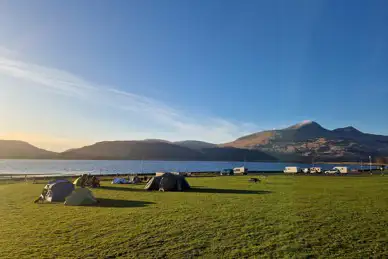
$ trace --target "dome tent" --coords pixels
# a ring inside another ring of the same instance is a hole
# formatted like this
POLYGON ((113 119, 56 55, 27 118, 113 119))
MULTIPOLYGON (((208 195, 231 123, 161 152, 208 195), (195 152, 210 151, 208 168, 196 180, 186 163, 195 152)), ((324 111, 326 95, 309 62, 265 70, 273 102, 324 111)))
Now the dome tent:
POLYGON ((93 194, 92 193, 88 188, 76 188, 71 194, 71 195, 66 198, 65 205, 74 206, 91 205, 97 203, 97 201, 93 194))
POLYGON ((127 180, 128 179, 122 178, 114 178, 111 183, 112 184, 128 184, 131 182, 127 180))
POLYGON ((88 176, 87 174, 83 174, 74 181, 73 184, 78 187, 82 187, 85 186, 86 182, 87 182, 88 176))
POLYGON ((99 187, 100 187, 100 183, 99 179, 96 176, 92 175, 84 174, 79 177, 73 182, 74 185, 80 187, 84 187, 86 186, 94 188, 99 187))
POLYGON ((44 188, 40 197, 35 202, 41 201, 56 202, 61 202, 65 201, 65 198, 70 195, 73 191, 74 189, 74 184, 67 180, 56 180, 48 183, 44 188))
POLYGON ((170 173, 164 173, 163 175, 157 176, 154 177, 150 179, 145 187, 146 190, 152 190, 171 191, 182 191, 190 189, 190 186, 186 180, 184 176, 179 175, 170 173))

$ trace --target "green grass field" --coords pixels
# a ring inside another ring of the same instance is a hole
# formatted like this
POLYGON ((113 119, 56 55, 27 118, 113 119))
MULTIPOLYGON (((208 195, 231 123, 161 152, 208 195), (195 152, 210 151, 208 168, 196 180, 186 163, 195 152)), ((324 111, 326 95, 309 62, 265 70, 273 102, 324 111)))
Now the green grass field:
POLYGON ((180 193, 168 192, 146 192, 142 190, 143 185, 130 186, 126 185, 114 185, 104 182, 102 188, 93 190, 94 194, 101 201, 99 206, 89 207, 67 207, 60 203, 54 204, 33 204, 33 200, 40 194, 43 184, 22 183, 0 184, 0 258, 86 258, 90 257, 109 258, 121 257, 138 258, 184 258, 199 257, 210 258, 231 257, 235 258, 252 257, 332 257, 362 258, 373 257, 388 257, 388 177, 375 176, 365 177, 285 176, 275 175, 267 177, 262 183, 248 183, 249 176, 188 178, 193 190, 189 192, 180 193))

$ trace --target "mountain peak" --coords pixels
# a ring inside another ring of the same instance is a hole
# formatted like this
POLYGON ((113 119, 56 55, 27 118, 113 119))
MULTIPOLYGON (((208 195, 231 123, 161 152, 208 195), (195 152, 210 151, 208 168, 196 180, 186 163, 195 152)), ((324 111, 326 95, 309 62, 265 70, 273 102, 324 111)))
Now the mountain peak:
POLYGON ((343 129, 349 131, 360 131, 358 130, 352 126, 346 126, 348 127, 344 127, 343 129))
POLYGON ((171 143, 170 141, 161 139, 145 139, 142 141, 146 142, 157 143, 171 143))
POLYGON ((333 130, 334 132, 338 132, 353 133, 362 133, 362 132, 352 126, 346 126, 348 127, 338 128, 333 130))
POLYGON ((301 122, 292 126, 291 126, 286 129, 298 129, 303 128, 309 126, 322 127, 319 124, 314 121, 310 120, 305 120, 301 122))

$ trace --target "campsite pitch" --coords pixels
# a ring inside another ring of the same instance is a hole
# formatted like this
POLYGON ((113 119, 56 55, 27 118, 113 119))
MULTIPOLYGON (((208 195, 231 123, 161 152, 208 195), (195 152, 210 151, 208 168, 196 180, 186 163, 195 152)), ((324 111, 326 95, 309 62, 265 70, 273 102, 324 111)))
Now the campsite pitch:
POLYGON ((142 190, 145 185, 112 185, 107 181, 102 181, 102 188, 92 190, 94 194, 101 202, 96 206, 72 207, 61 204, 34 204, 33 200, 39 195, 44 185, 28 183, 0 184, 0 258, 86 258, 90 257, 111 258, 119 257, 138 258, 179 258, 202 257, 209 258, 232 257, 236 258, 247 257, 354 257, 358 258, 377 257, 388 257, 388 177, 329 177, 283 176, 268 176, 260 183, 248 182, 250 176, 239 176, 188 178, 188 182, 194 188, 188 192, 149 192, 142 190))

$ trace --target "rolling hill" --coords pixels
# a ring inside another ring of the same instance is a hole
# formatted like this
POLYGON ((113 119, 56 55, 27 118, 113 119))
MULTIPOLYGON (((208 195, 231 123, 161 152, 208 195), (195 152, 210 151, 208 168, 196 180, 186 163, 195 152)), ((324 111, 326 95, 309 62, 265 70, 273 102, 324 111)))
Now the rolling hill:
MULTIPOLYGON (((226 147, 219 147, 211 145, 202 145, 204 148, 199 148, 199 144, 195 142, 193 149, 182 145, 182 143, 176 144, 163 141, 148 141, 109 141, 101 142, 88 146, 60 153, 58 157, 62 159, 90 159, 123 160, 162 160, 191 161, 195 160, 210 161, 241 161, 245 160, 250 161, 276 161, 277 159, 272 156, 258 150, 251 150, 226 147)), ((192 141, 183 143, 184 144, 190 144, 187 146, 193 146, 192 141)))
POLYGON ((178 141, 173 143, 175 144, 184 147, 191 148, 189 149, 199 150, 207 148, 214 148, 218 147, 218 145, 211 143, 201 141, 191 140, 187 140, 185 141, 178 141))
POLYGON ((331 130, 326 129, 317 123, 312 121, 306 121, 283 129, 258 132, 239 138, 232 142, 224 144, 222 146, 254 149, 274 154, 282 154, 299 156, 304 157, 313 157, 317 160, 332 161, 340 160, 357 161, 368 158, 369 155, 376 156, 386 156, 388 153, 388 136, 377 135, 364 133, 350 126, 348 127, 331 130))
POLYGON ((70 159, 104 159, 108 160, 112 159, 119 160, 124 160, 128 159, 135 160, 180 160, 184 159, 191 160, 196 160, 201 158, 199 153, 193 150, 165 142, 159 141, 148 141, 109 141, 99 142, 92 145, 64 152, 59 154, 59 158, 70 159))
POLYGON ((219 145, 201 141, 191 140, 173 142, 159 139, 150 139, 139 141, 104 141, 80 148, 73 149, 60 153, 50 152, 33 146, 25 142, 20 141, 0 140, 0 158, 41 159, 98 159, 131 160, 168 160, 239 161, 294 161, 299 162, 324 161, 355 161, 366 160, 369 156, 378 157, 388 157, 388 136, 364 133, 351 126, 329 130, 312 121, 305 121, 283 129, 262 131, 238 138, 234 141, 219 145))
POLYGON ((38 148, 26 142, 15 140, 0 140, 0 159, 46 159, 55 158, 57 154, 54 152, 47 151, 43 149, 38 148))

